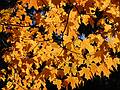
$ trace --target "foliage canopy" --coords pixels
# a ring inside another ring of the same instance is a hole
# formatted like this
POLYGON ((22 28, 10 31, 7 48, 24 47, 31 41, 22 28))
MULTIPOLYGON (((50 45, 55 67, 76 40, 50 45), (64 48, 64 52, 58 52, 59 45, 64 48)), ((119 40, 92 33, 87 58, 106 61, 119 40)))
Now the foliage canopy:
POLYGON ((57 89, 59 90, 64 86, 67 90, 69 85, 71 85, 72 89, 84 82, 84 79, 92 79, 96 75, 101 76, 101 74, 109 78, 110 72, 117 68, 117 64, 120 64, 120 17, 119 2, 116 0, 18 0, 15 6, 11 8, 1 10, 0 13, 0 74, 0 85, 3 90, 11 89, 20 90, 34 89, 36 90, 43 89, 45 90, 49 88, 49 85, 56 85, 57 89))

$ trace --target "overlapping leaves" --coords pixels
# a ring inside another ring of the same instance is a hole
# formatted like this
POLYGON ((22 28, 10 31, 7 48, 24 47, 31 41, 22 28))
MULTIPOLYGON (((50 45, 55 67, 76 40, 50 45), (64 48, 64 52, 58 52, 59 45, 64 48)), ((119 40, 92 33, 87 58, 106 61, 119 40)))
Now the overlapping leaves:
MULTIPOLYGON (((2 87, 0 88, 11 89, 19 89, 23 90, 28 89, 50 89, 54 87, 54 89, 69 88, 71 85, 73 90, 78 84, 84 83, 84 79, 92 79, 96 75, 101 76, 102 73, 105 76, 109 77, 110 72, 113 68, 117 69, 117 64, 120 64, 119 58, 119 47, 120 49, 119 40, 120 40, 119 35, 119 31, 115 28, 118 27, 118 23, 113 21, 118 15, 114 16, 111 11, 108 13, 109 9, 101 7, 102 3, 101 2, 97 3, 96 0, 89 0, 95 2, 92 3, 96 3, 92 7, 90 6, 84 8, 84 5, 89 3, 89 1, 83 2, 80 0, 37 0, 36 1, 32 0, 19 0, 14 8, 12 13, 5 11, 6 10, 1 11, 1 18, 0 22, 3 30, 0 34, 0 47, 5 50, 7 48, 12 51, 6 51, 2 57, 0 65, 1 71, 0 70, 1 79, 0 85, 1 83, 2 87), (9 31, 12 35, 12 37, 9 37, 9 31), (10 43, 13 44, 10 49, 10 43), (10 65, 6 66, 8 61, 10 65)), ((111 6, 119 13, 117 7, 111 6)))

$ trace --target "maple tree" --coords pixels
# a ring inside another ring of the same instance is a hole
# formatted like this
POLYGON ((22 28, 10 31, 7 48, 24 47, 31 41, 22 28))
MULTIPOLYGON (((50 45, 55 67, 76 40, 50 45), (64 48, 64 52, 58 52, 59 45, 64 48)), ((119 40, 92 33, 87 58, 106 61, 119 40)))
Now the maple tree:
POLYGON ((105 76, 109 78, 109 76, 114 67, 117 71, 117 64, 120 64, 120 30, 119 26, 120 22, 120 12, 118 2, 114 3, 113 4, 114 0, 18 0, 15 6, 11 8, 4 9, 0 11, 0 72, 0 79, 2 83, 0 83, 2 90, 10 89, 21 90, 33 89, 37 90, 50 88, 49 85, 55 86, 59 90, 64 86, 67 90, 69 85, 71 85, 72 89, 84 82, 84 78, 88 80, 88 79, 92 79, 95 75, 101 76, 101 72, 105 76))

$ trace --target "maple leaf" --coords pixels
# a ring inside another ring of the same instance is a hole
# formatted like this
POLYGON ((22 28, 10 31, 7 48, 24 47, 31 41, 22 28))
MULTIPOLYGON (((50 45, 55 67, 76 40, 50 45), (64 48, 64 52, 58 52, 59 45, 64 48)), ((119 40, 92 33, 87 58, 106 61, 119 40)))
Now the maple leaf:
POLYGON ((91 63, 90 69, 92 73, 92 75, 95 75, 97 72, 97 65, 93 63, 92 65, 91 63))
POLYGON ((60 80, 55 79, 57 80, 53 81, 53 84, 56 84, 58 89, 58 90, 62 89, 61 88, 62 81, 60 80))
POLYGON ((72 90, 74 87, 75 89, 76 84, 77 86, 79 81, 77 77, 75 77, 69 76, 67 79, 67 81, 71 83, 72 90))
POLYGON ((29 3, 29 7, 30 7, 34 6, 37 10, 38 9, 37 0, 30 0, 29 3))
POLYGON ((87 80, 92 78, 93 77, 91 72, 89 68, 87 68, 83 67, 82 70, 79 71, 80 75, 81 76, 85 75, 85 77, 87 80))
POLYGON ((64 71, 65 75, 70 72, 70 67, 64 66, 64 71))
POLYGON ((97 73, 96 74, 100 76, 101 76, 102 71, 103 73, 106 77, 109 77, 110 73, 109 69, 108 69, 104 63, 100 64, 100 65, 97 69, 97 73))

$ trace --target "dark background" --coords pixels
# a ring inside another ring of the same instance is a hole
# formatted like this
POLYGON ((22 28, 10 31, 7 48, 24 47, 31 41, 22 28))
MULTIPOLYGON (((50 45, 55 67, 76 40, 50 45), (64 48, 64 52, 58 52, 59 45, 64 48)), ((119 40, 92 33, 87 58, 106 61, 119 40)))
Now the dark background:
POLYGON ((2 9, 6 9, 12 7, 16 4, 17 0, 0 0, 0 11, 2 9))

